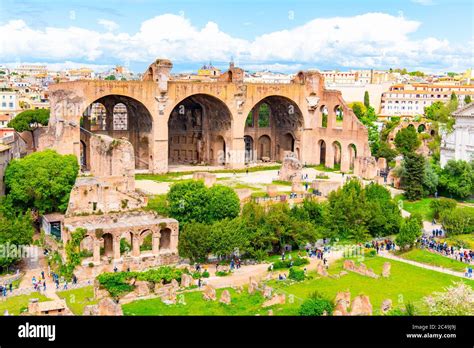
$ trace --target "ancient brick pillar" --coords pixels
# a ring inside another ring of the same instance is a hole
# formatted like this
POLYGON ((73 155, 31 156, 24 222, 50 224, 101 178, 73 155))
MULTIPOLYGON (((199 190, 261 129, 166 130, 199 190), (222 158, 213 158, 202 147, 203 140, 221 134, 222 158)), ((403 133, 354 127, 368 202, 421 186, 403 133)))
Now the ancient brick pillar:
POLYGON ((152 254, 154 255, 158 255, 159 251, 160 235, 160 233, 158 232, 153 232, 152 239, 152 254))
POLYGON ((141 256, 140 255, 140 238, 137 233, 133 233, 132 236, 131 240, 132 244, 132 256, 137 257, 141 256))
POLYGON ((120 236, 113 238, 113 259, 116 260, 120 259, 120 236))
POLYGON ((100 240, 95 238, 94 237, 93 244, 93 262, 98 263, 100 262, 100 240))

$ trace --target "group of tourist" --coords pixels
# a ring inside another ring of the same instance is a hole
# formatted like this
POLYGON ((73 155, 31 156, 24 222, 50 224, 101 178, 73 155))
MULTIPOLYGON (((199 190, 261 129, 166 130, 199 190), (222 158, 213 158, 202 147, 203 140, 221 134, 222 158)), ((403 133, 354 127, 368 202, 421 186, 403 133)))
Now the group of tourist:
POLYGON ((444 233, 442 229, 433 229, 432 234, 433 237, 442 237, 444 233))
POLYGON ((395 242, 389 239, 386 239, 382 240, 372 240, 372 242, 365 245, 366 248, 371 248, 375 249, 377 254, 381 251, 385 250, 390 251, 390 250, 394 251, 396 246, 395 242))
POLYGON ((7 284, 5 283, 4 285, 0 285, 0 296, 6 297, 7 295, 7 289, 9 289, 11 294, 13 290, 13 284, 11 283, 7 284))
POLYGON ((442 242, 435 239, 434 236, 429 237, 423 236, 420 241, 421 248, 425 248, 431 251, 431 252, 435 252, 447 257, 453 258, 458 261, 463 262, 470 265, 466 267, 465 274, 466 277, 472 278, 473 270, 471 264, 474 257, 474 251, 466 249, 458 249, 452 245, 448 245, 446 241, 442 242))

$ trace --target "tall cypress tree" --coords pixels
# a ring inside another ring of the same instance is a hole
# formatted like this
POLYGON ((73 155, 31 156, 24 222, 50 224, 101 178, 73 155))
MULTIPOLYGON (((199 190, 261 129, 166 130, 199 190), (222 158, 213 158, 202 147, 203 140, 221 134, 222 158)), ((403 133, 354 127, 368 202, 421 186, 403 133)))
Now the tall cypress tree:
POLYGON ((364 104, 366 108, 369 108, 370 106, 370 102, 369 95, 368 91, 365 91, 364 96, 364 104))
POLYGON ((425 166, 425 162, 423 156, 413 152, 405 154, 404 161, 405 159, 405 174, 403 177, 403 184, 405 188, 405 197, 411 201, 420 199, 423 195, 423 182, 425 166))

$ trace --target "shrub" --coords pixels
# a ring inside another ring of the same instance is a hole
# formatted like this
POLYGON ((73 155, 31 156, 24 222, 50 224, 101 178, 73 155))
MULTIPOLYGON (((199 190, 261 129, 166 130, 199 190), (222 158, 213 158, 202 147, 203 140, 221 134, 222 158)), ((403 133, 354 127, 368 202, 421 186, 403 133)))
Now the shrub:
POLYGON ((333 303, 328 299, 324 297, 319 293, 315 292, 307 299, 303 303, 300 307, 299 311, 299 315, 304 316, 321 316, 325 314, 332 315, 334 307, 333 303))
POLYGON ((456 208, 451 210, 446 210, 441 212, 440 216, 443 227, 448 235, 453 235, 470 233, 474 231, 474 210, 467 208, 456 208))
POLYGON ((286 260, 284 261, 280 260, 273 263, 273 269, 275 270, 279 269, 290 268, 291 266, 289 265, 293 262, 292 266, 299 266, 306 265, 310 263, 308 259, 306 258, 297 258, 293 260, 286 260))
POLYGON ((303 281, 305 278, 305 274, 304 270, 300 270, 292 267, 289 271, 289 275, 288 278, 297 281, 303 281))
POLYGON ((430 202, 430 208, 433 210, 434 216, 436 219, 440 218, 440 214, 444 211, 447 210, 451 210, 457 207, 457 202, 453 199, 452 199, 441 197, 430 202))
POLYGON ((217 273, 216 271, 216 276, 222 277, 230 275, 231 272, 225 271, 218 271, 217 273))
POLYGON ((209 272, 206 270, 202 273, 202 277, 205 278, 209 278, 210 276, 209 272))

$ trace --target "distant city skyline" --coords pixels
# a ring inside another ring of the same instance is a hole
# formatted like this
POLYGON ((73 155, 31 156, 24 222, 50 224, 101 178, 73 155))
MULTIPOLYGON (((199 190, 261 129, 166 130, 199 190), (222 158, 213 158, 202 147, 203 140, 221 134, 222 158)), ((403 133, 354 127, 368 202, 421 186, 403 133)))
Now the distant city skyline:
POLYGON ((64 67, 75 68, 86 66, 98 71, 104 71, 116 65, 122 65, 137 73, 142 72, 157 57, 173 60, 174 73, 195 71, 202 65, 210 61, 217 67, 225 69, 232 58, 238 66, 250 71, 267 70, 290 73, 303 69, 331 70, 404 68, 434 73, 465 70, 473 66, 473 3, 465 0, 344 1, 255 1, 245 0, 231 3, 210 1, 151 1, 147 0, 103 1, 99 5, 91 1, 21 1, 1 0, 0 8, 0 64, 41 63, 59 69, 64 67))

